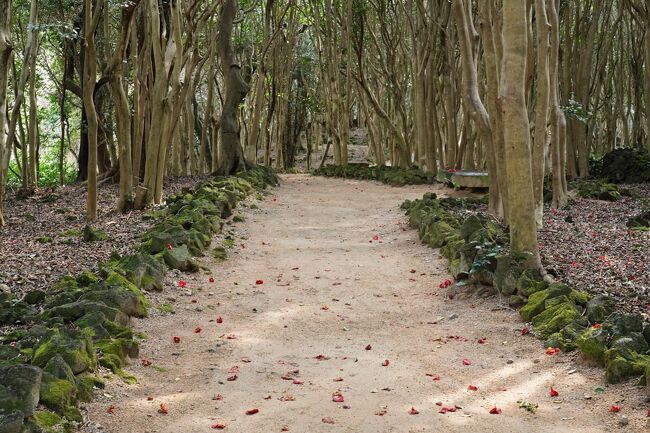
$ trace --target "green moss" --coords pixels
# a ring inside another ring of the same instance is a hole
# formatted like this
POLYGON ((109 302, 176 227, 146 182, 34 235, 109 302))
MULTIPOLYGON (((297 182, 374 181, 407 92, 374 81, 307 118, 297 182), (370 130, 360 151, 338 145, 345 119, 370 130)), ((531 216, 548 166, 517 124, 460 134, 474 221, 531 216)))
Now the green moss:
POLYGON ((103 241, 108 238, 107 234, 103 231, 99 229, 94 229, 88 225, 86 225, 83 230, 82 235, 84 241, 89 242, 103 241))
POLYGON ((222 262, 227 259, 227 255, 226 248, 222 246, 213 249, 212 255, 216 262, 222 262))
POLYGON ((77 402, 77 388, 76 384, 64 379, 57 379, 50 376, 48 377, 44 376, 44 380, 41 385, 40 396, 40 402, 50 409, 51 409, 71 420, 81 422, 82 418, 76 406, 77 402))
POLYGON ((598 365, 603 366, 605 365, 605 353, 608 348, 608 343, 609 337, 605 331, 601 328, 596 329, 589 327, 577 338, 576 343, 584 357, 594 362, 598 365))
POLYGON ((582 316, 579 310, 570 302, 566 302, 554 306, 547 309, 541 313, 535 316, 532 320, 535 330, 539 333, 542 338, 547 338, 552 334, 558 332, 565 327, 573 323, 577 323, 584 326, 587 325, 586 320, 582 316))
POLYGON ((36 238, 36 241, 39 243, 51 243, 53 242, 53 238, 49 236, 44 236, 36 238))
POLYGON ((631 358, 627 358, 620 353, 618 349, 612 348, 605 353, 606 373, 606 380, 610 383, 619 383, 631 377, 640 376, 644 375, 650 364, 650 356, 646 355, 636 354, 631 358))
POLYGON ((54 432, 59 429, 56 428, 64 424, 64 419, 55 413, 47 410, 37 411, 39 412, 34 413, 31 419, 33 422, 42 432, 47 433, 54 432))
POLYGON ((582 306, 582 307, 586 307, 590 299, 590 296, 586 293, 575 290, 572 290, 569 296, 569 299, 576 304, 582 306))
POLYGON ((172 305, 168 303, 162 303, 164 304, 160 304, 158 308, 159 310, 168 313, 174 313, 175 311, 173 305, 172 305))
POLYGON ((549 295, 548 290, 549 289, 545 289, 532 294, 528 299, 528 302, 518 311, 523 320, 527 322, 531 321, 537 315, 544 311, 545 306, 545 302, 549 295))
POLYGON ((58 354, 62 357, 72 370, 76 374, 89 370, 93 370, 97 364, 92 338, 92 332, 89 330, 78 331, 68 330, 57 330, 48 340, 37 347, 34 353, 32 363, 40 367, 44 367, 50 359, 58 354))
POLYGON ((235 242, 233 238, 227 238, 222 241, 222 244, 224 247, 229 249, 234 247, 235 242))

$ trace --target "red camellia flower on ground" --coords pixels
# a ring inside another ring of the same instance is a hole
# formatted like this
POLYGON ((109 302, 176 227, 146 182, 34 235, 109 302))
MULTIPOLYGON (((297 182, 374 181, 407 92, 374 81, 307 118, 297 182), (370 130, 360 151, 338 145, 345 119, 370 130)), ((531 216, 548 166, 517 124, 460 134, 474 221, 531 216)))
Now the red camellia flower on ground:
POLYGON ((169 242, 166 246, 167 249, 171 251, 172 249, 173 251, 173 247, 172 244, 169 244, 169 242))
POLYGON ((201 327, 197 327, 194 329, 194 333, 198 333, 197 334, 201 332, 202 330, 202 328, 201 327))
POLYGON ((158 408, 158 413, 164 414, 168 414, 169 408, 169 406, 165 403, 161 403, 159 409, 158 408))
POLYGON ((468 390, 473 391, 478 391, 479 388, 477 386, 473 385, 469 385, 468 388, 468 390))
POLYGON ((210 282, 208 283, 214 283, 215 281, 216 280, 212 277, 210 277, 208 281, 210 282))
POLYGON ((220 316, 219 315, 216 319, 216 323, 221 324, 223 323, 223 318, 220 316))
POLYGON ((181 288, 185 288, 187 286, 187 282, 183 280, 179 280, 181 281, 178 281, 178 286, 181 288))
POLYGON ((216 424, 212 424, 211 427, 212 429, 221 430, 225 429, 226 428, 225 424, 219 423, 214 423, 216 424))
POLYGON ((334 393, 332 396, 332 401, 335 402, 339 403, 344 402, 344 397, 342 394, 338 393, 334 393))
POLYGON ((173 337, 173 342, 177 344, 180 343, 181 340, 180 337, 176 336, 173 337))
POLYGON ((365 350, 369 351, 370 349, 371 351, 372 347, 369 343, 365 348, 365 350))
POLYGON ((249 409, 246 411, 246 415, 253 415, 259 413, 259 409, 255 408, 251 408, 253 409, 249 409))
POLYGON ((390 363, 390 361, 389 360, 385 360, 382 362, 382 366, 384 366, 384 367, 389 365, 390 363))
POLYGON ((562 351, 558 348, 556 348, 548 347, 545 352, 548 355, 555 355, 560 353, 562 351))
POLYGON ((592 325, 592 328, 595 329, 599 329, 601 328, 601 324, 597 323, 596 323, 592 325))
POLYGON ((494 407, 490 409, 489 413, 492 414, 501 414, 502 412, 503 411, 495 406, 494 407))
POLYGON ((612 405, 610 409, 611 412, 620 412, 621 408, 620 406, 616 405, 612 405))
POLYGON ((464 360, 462 362, 464 366, 468 366, 471 365, 471 361, 468 359, 462 359, 464 360))
POLYGON ((559 396, 559 392, 555 389, 552 387, 551 386, 549 393, 549 394, 551 397, 555 397, 559 396))
POLYGON ((256 280, 255 284, 257 285, 261 285, 265 282, 263 280, 259 279, 257 280, 256 280))

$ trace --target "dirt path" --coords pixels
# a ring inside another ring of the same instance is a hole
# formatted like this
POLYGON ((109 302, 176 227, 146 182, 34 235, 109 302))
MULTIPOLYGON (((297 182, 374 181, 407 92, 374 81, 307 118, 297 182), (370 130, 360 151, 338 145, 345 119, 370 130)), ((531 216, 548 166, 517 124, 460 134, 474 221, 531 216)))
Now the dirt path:
POLYGON ((283 186, 255 210, 243 209, 246 222, 237 226, 240 238, 226 263, 211 266, 216 283, 209 284, 207 275, 185 276, 193 296, 176 296, 176 314, 137 321, 136 328, 150 336, 141 346, 141 356, 151 360, 157 368, 135 365, 129 369, 141 382, 130 387, 115 379, 87 410, 89 420, 82 432, 139 433, 152 432, 186 433, 210 432, 212 424, 225 424, 225 431, 246 433, 286 431, 304 433, 335 432, 572 432, 647 431, 642 393, 629 385, 610 387, 600 396, 593 389, 603 385, 602 371, 583 367, 570 355, 547 356, 536 338, 519 334, 523 325, 514 311, 500 308, 499 299, 447 299, 439 284, 448 277, 443 260, 434 251, 419 244, 416 231, 406 229, 405 218, 397 207, 404 199, 421 197, 428 187, 393 188, 378 184, 295 175, 284 177, 283 186), (540 405, 535 415, 527 412, 516 404, 521 398, 540 405), (458 408, 455 413, 440 414, 436 403, 458 408), (614 403, 623 407, 619 416, 608 411, 614 403), (167 416, 156 412, 162 402, 169 406, 167 416), (630 425, 619 427, 621 413, 629 417, 630 425), (548 396, 552 384, 561 393, 557 398, 548 396), (332 402, 334 392, 344 396, 344 402, 332 402), (499 416, 488 413, 495 405, 503 411, 499 416), (247 409, 259 408, 259 413, 246 416, 247 409), (180 344, 172 343, 173 335, 181 338, 180 344), (412 407, 420 412, 416 415, 408 414, 412 407), (478 386, 478 391, 467 390, 469 385, 478 386), (114 415, 105 411, 114 405, 114 415))

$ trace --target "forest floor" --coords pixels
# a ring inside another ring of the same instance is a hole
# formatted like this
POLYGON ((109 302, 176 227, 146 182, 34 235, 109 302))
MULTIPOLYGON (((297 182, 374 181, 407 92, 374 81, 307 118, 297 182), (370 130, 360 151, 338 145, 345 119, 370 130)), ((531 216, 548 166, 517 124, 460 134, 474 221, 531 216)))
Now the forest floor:
POLYGON ((135 329, 149 336, 141 345, 140 356, 153 364, 145 368, 138 360, 128 370, 140 379, 137 385, 127 385, 116 378, 84 409, 88 422, 81 428, 82 433, 209 432, 224 427, 225 431, 246 433, 286 431, 304 433, 333 432, 566 432, 639 432, 648 429, 646 391, 635 386, 635 381, 613 386, 605 385, 603 370, 582 364, 576 354, 546 355, 541 343, 532 335, 522 335, 523 322, 500 298, 451 297, 439 285, 449 277, 443 257, 421 244, 399 209, 402 200, 420 198, 425 191, 448 192, 438 185, 396 188, 374 183, 286 174, 281 185, 256 209, 240 208, 245 221, 234 226, 238 237, 226 263, 203 262, 212 272, 174 276, 187 282, 187 288, 167 290, 154 304, 172 303, 175 314, 152 314, 151 318, 134 321, 135 329), (520 407, 520 402, 539 406, 534 414, 520 407), (560 393, 556 398, 548 395, 552 386, 560 393), (611 405, 621 406, 620 414, 611 412, 611 405), (489 414, 496 405, 501 414, 489 414))

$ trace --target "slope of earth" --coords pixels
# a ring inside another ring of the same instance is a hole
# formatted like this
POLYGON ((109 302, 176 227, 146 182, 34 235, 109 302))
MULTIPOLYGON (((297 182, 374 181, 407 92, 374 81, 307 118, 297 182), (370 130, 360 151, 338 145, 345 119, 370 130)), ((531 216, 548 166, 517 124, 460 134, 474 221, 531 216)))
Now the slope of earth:
POLYGON ((481 432, 578 432, 645 431, 648 407, 644 392, 630 383, 606 387, 602 370, 585 367, 572 354, 546 355, 540 342, 530 335, 521 335, 522 324, 515 312, 503 307, 498 298, 450 299, 438 285, 448 277, 444 260, 436 252, 420 244, 415 231, 408 229, 398 205, 439 187, 431 186, 394 188, 380 184, 288 174, 279 188, 257 209, 246 208, 241 213, 247 221, 237 227, 238 237, 227 261, 220 264, 206 262, 212 273, 180 276, 188 286, 172 296, 176 312, 136 322, 136 330, 148 334, 139 354, 154 365, 146 367, 136 362, 129 370, 141 380, 136 386, 113 380, 85 409, 88 421, 80 430, 85 433, 208 432, 223 429, 230 432, 348 432, 352 433, 481 432), (521 407, 517 401, 539 406, 534 414, 521 407), (552 386, 560 393, 556 398, 548 394, 552 386), (610 411, 612 405, 621 406, 618 414, 610 411), (489 414, 496 405, 501 414, 489 414))

